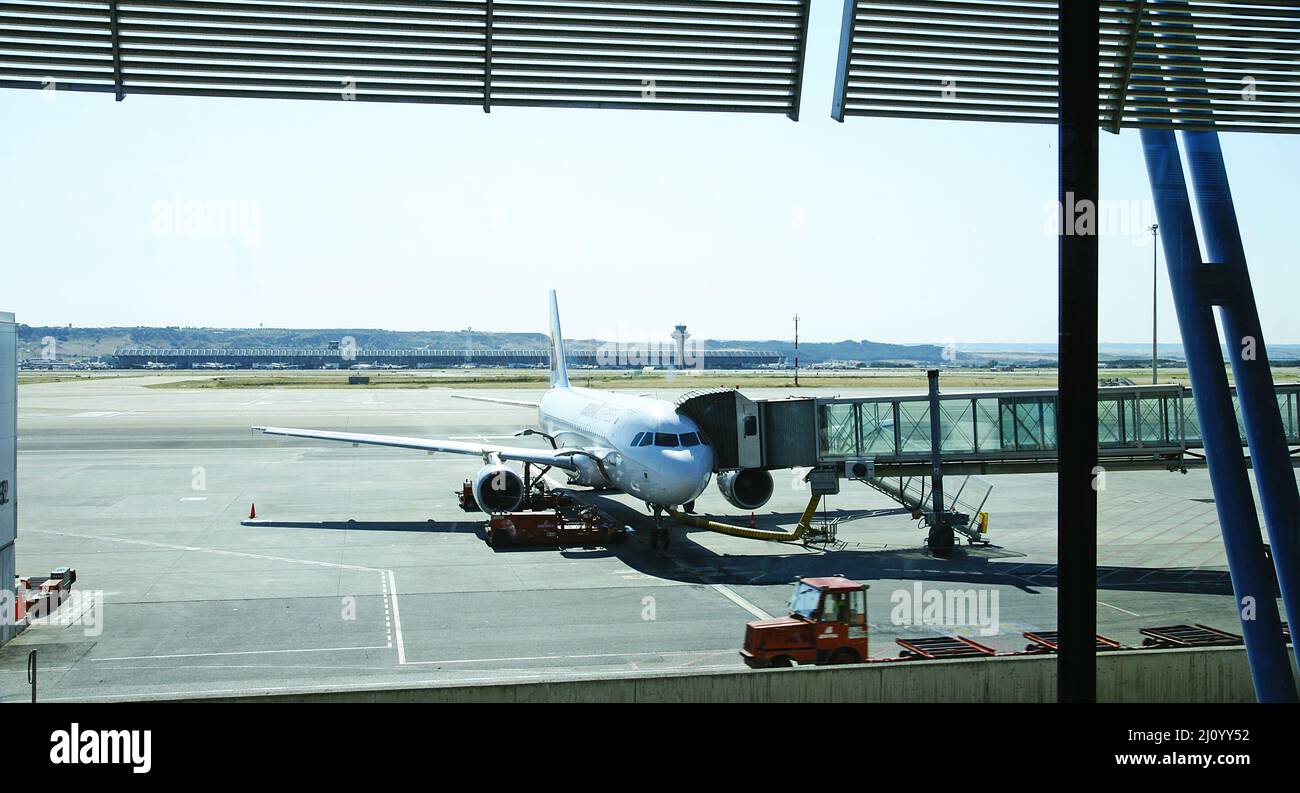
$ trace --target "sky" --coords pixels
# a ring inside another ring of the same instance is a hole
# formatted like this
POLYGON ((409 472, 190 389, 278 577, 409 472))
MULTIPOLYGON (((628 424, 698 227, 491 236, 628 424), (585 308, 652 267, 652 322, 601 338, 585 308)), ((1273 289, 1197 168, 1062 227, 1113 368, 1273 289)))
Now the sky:
MULTIPOLYGON (((0 306, 30 325, 153 325, 546 331, 546 289, 558 288, 566 337, 658 339, 683 323, 699 338, 788 339, 797 313, 802 341, 858 339, 903 343, 1051 342, 1057 335, 1056 231, 1046 223, 1056 197, 1056 130, 1054 126, 830 118, 840 3, 814 0, 800 122, 776 115, 511 108, 395 104, 162 97, 0 90, 0 263, 5 277, 0 306), (214 229, 187 230, 175 212, 195 203, 225 208, 228 220, 214 229)), ((1295 311, 1300 254, 1292 236, 1300 171, 1300 137, 1230 132, 1222 140, 1266 339, 1300 343, 1300 312, 1295 311)), ((1150 340, 1153 210, 1137 133, 1101 134, 1102 200, 1123 208, 1130 227, 1102 231, 1100 337, 1109 343, 1150 340)), ((1159 280, 1160 341, 1179 340, 1162 258, 1159 280)))

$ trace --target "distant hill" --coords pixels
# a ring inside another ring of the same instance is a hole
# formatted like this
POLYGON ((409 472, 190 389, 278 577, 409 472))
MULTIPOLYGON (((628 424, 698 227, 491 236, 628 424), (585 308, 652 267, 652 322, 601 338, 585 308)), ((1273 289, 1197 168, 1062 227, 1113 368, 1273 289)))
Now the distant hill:
MULTIPOLYGON (((137 327, 63 327, 18 325, 20 358, 39 357, 46 337, 56 338, 59 357, 71 359, 111 355, 118 348, 127 347, 236 349, 241 348, 322 348, 349 335, 364 349, 451 349, 536 350, 548 347, 548 337, 541 333, 505 333, 468 329, 456 331, 399 331, 358 328, 294 329, 260 328, 137 327)), ((858 362, 875 365, 943 363, 943 347, 936 345, 910 345, 875 342, 866 339, 831 342, 800 342, 799 363, 858 362)), ((977 366, 993 361, 1023 365, 1054 365, 1057 356, 1055 343, 957 343, 956 363, 977 366)), ((701 342, 708 349, 736 349, 775 352, 793 361, 794 344, 787 340, 709 340, 701 342)), ((1150 345, 1141 343, 1101 343, 1098 360, 1116 365, 1123 362, 1149 360, 1150 345)), ((1292 362, 1300 359, 1300 344, 1270 344, 1268 349, 1271 360, 1292 362)), ((1184 361, 1182 345, 1161 343, 1157 348, 1161 360, 1184 361)), ((570 339, 569 345, 581 349, 595 349, 604 342, 593 339, 570 339)))
MULTIPOLYGON (((999 357, 1008 358, 1020 356, 1055 359, 1057 354, 1056 344, 1051 342, 1035 343, 975 343, 959 345, 959 350, 987 357, 999 357)), ((1150 360, 1151 343, 1126 343, 1104 342, 1099 345, 1099 359, 1104 361, 1119 360, 1150 360)), ((1289 360, 1300 359, 1300 344, 1270 343, 1267 348, 1271 360, 1289 360)), ((1185 354, 1181 344, 1159 343, 1156 349, 1160 359, 1170 359, 1185 361, 1185 354)), ((1223 353, 1227 361, 1227 351, 1225 347, 1223 353)))
MULTIPOLYGON (((939 363, 943 361, 943 347, 935 345, 905 345, 874 342, 867 340, 847 340, 836 342, 801 342, 799 346, 800 364, 827 361, 859 361, 872 363, 897 362, 939 363)), ((794 345, 791 341, 775 340, 756 341, 748 340, 710 340, 705 342, 706 348, 748 349, 783 353, 789 361, 793 359, 794 345)), ((972 356, 962 356, 959 350, 958 359, 963 362, 972 356)))
MULTIPOLYGON (((162 327, 64 327, 19 325, 20 358, 39 356, 45 338, 55 338, 60 356, 73 359, 108 355, 123 347, 240 349, 245 348, 322 348, 349 335, 360 347, 370 349, 546 349, 550 340, 542 333, 502 333, 467 329, 459 331, 397 331, 356 328, 308 329, 162 327)), ((800 343, 799 354, 801 365, 827 361, 859 361, 865 363, 937 363, 942 361, 943 347, 932 345, 896 345, 857 339, 830 343, 800 343)), ((794 351, 792 341, 704 340, 705 349, 737 349, 776 352, 792 360, 794 351)), ((591 339, 572 339, 568 344, 578 348, 597 348, 604 342, 591 339)))

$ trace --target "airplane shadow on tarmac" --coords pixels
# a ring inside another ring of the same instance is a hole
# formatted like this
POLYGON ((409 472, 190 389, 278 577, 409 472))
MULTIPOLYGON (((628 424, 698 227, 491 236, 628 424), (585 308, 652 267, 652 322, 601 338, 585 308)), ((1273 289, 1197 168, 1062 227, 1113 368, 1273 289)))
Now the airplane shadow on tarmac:
MULTIPOLYGON (((637 529, 625 544, 611 549, 625 564, 645 574, 688 583, 754 585, 788 584, 798 577, 840 575, 864 582, 879 580, 939 581, 984 586, 1012 586, 1029 593, 1057 586, 1057 565, 1019 561, 1023 554, 997 545, 977 546, 958 545, 947 558, 937 557, 921 546, 909 548, 847 548, 822 550, 793 543, 786 554, 721 555, 691 540, 692 535, 708 531, 666 521, 673 531, 673 543, 665 555, 649 549, 648 536, 653 519, 621 502, 594 494, 582 493, 583 501, 597 502, 604 513, 637 529)), ((1232 595, 1231 580, 1227 570, 1192 568, 1153 568, 1118 566, 1098 566, 1098 589, 1109 590, 1232 595)), ((793 525, 799 515, 776 515, 781 522, 793 525)), ((862 514, 858 510, 829 513, 834 517, 862 514)), ((885 514, 897 514, 900 510, 879 510, 885 514)))
MULTIPOLYGON (((595 492, 574 493, 582 501, 596 506, 609 517, 633 529, 626 542, 605 548, 573 547, 558 549, 565 557, 579 559, 616 557, 630 568, 647 575, 686 583, 756 585, 787 584, 800 576, 842 575, 859 581, 888 580, 940 581, 985 586, 1012 586, 1029 593, 1057 586, 1057 565, 1017 561, 1023 554, 998 546, 957 546, 947 558, 938 558, 922 547, 821 549, 792 543, 788 554, 720 555, 690 538, 707 530, 681 526, 666 517, 664 526, 670 526, 674 540, 666 553, 655 552, 648 544, 651 516, 622 502, 595 492)), ((1159 568, 1098 566, 1098 589, 1110 590, 1232 595, 1230 575, 1226 570, 1191 568, 1159 568)), ((429 521, 243 521, 244 525, 272 528, 458 533, 472 534, 486 542, 485 520, 429 521)), ((839 518, 901 513, 895 509, 835 511, 828 514, 839 518)), ((498 553, 557 552, 550 546, 497 548, 498 553)), ((787 526, 797 521, 799 514, 765 516, 765 523, 773 517, 787 526)))

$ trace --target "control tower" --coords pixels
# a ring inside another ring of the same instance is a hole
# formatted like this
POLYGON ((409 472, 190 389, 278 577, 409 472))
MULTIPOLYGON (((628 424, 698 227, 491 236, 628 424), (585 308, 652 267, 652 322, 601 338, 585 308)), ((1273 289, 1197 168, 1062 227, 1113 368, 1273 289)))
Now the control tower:
POLYGON ((672 335, 675 345, 676 356, 672 366, 676 369, 685 368, 685 344, 690 335, 687 331, 687 326, 683 324, 675 325, 675 329, 672 335))

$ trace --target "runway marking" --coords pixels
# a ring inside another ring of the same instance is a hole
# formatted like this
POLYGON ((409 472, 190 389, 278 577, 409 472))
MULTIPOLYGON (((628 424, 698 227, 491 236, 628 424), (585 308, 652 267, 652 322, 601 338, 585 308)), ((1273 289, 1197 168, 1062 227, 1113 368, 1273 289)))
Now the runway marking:
POLYGON ((198 502, 207 500, 207 496, 193 496, 189 497, 184 497, 180 498, 180 501, 185 502, 198 502))
POLYGON ((354 646, 323 648, 284 649, 244 651, 201 653, 191 653, 133 656, 98 658, 87 659, 96 662, 146 660, 159 660, 185 658, 236 656, 271 654, 359 651, 364 650, 387 649, 389 645, 375 645, 373 646, 354 646))
POLYGON ((124 414, 122 411, 88 411, 72 414, 69 418, 98 418, 111 417, 124 414))

